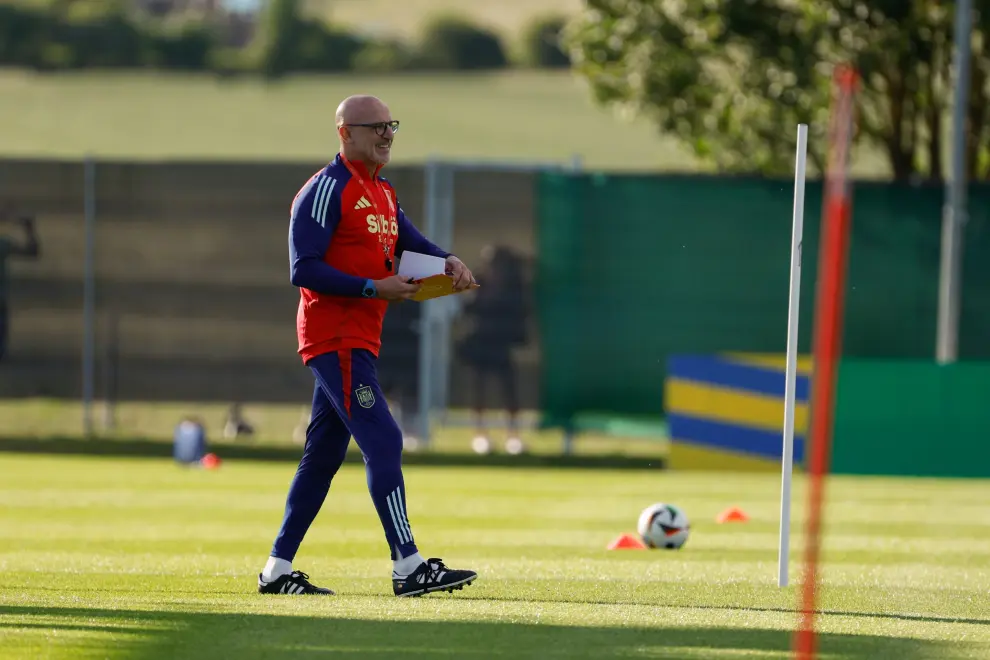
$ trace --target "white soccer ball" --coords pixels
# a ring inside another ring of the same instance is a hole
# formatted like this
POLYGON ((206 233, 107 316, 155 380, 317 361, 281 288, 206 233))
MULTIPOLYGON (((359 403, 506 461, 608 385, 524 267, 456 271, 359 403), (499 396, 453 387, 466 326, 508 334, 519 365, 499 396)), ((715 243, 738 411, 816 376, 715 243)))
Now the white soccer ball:
POLYGON ((662 503, 656 503, 643 510, 639 518, 637 529, 642 540, 649 548, 678 549, 688 540, 690 525, 687 517, 683 511, 673 505, 662 503))

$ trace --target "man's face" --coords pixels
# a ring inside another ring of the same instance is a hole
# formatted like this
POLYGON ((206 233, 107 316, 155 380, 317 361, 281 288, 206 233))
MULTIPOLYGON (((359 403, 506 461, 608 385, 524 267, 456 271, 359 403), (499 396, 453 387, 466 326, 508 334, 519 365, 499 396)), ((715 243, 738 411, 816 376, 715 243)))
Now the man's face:
POLYGON ((351 123, 347 128, 355 152, 361 160, 383 166, 389 162, 395 132, 390 112, 386 106, 375 104, 359 115, 359 120, 351 123))

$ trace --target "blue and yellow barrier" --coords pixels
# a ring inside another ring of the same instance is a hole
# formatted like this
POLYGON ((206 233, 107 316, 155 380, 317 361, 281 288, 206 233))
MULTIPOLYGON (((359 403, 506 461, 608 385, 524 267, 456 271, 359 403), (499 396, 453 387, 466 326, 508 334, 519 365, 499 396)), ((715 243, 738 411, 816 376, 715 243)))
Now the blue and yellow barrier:
MULTIPOLYGON (((699 469, 759 471, 779 470, 782 453, 785 379, 785 358, 781 355, 727 353, 719 355, 683 355, 670 357, 664 399, 671 443, 670 469, 699 469)), ((800 357, 797 366, 794 453, 795 471, 803 460, 807 425, 811 364, 811 357, 800 357)))

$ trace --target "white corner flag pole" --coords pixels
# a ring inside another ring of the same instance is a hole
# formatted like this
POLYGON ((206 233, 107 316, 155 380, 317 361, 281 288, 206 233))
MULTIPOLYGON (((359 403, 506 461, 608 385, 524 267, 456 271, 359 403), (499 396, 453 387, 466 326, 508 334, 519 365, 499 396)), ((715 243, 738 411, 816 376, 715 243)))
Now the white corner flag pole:
POLYGON ((790 287, 787 329, 785 395, 783 431, 781 511, 778 562, 778 587, 788 586, 791 497, 796 386, 797 368, 797 353, 802 251, 808 125, 798 124, 797 136, 790 274, 790 287))

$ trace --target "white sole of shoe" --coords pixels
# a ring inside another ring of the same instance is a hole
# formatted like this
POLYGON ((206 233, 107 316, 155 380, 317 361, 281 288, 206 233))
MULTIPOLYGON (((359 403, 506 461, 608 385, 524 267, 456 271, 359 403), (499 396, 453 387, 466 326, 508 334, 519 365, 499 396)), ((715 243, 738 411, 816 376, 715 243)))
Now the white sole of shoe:
POLYGON ((430 587, 416 591, 397 595, 397 597, 412 597, 421 596, 430 593, 434 593, 440 591, 446 591, 451 593, 455 590, 461 590, 465 586, 470 585, 473 581, 477 579, 477 575, 456 582, 441 586, 430 587))

